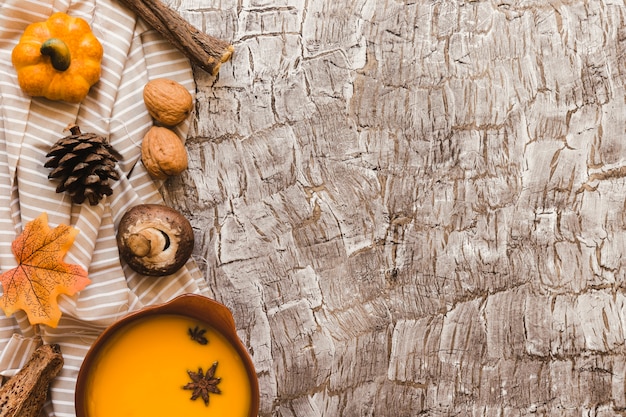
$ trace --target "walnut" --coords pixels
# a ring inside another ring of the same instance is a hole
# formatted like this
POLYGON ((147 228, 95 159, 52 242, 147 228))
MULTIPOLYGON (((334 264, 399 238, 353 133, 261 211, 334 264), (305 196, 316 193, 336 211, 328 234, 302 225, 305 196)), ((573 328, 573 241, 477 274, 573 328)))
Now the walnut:
POLYGON ((150 176, 156 179, 165 179, 170 176, 178 175, 186 169, 188 165, 188 159, 186 150, 182 141, 175 132, 165 127, 157 126, 152 126, 143 139, 141 149, 142 161, 150 176))
POLYGON ((190 114, 193 108, 193 97, 185 87, 174 80, 162 78, 149 81, 145 86, 143 92, 143 98, 147 109, 150 115, 159 123, 164 126, 171 127, 175 126, 184 121, 190 114))

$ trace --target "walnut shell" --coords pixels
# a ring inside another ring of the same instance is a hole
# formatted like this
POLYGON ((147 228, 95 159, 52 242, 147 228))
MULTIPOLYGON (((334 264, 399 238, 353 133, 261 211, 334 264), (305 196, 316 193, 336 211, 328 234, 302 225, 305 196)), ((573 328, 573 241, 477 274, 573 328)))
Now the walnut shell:
POLYGON ((175 126, 184 121, 191 113, 193 106, 193 98, 189 91, 179 83, 173 80, 163 78, 149 81, 145 86, 143 92, 143 98, 147 109, 150 115, 159 123, 164 126, 171 127, 175 126))
POLYGON ((167 128, 159 126, 152 126, 143 138, 141 149, 142 161, 149 174, 156 179, 165 179, 170 176, 178 175, 186 169, 188 165, 188 159, 186 150, 182 141, 175 132, 167 128))

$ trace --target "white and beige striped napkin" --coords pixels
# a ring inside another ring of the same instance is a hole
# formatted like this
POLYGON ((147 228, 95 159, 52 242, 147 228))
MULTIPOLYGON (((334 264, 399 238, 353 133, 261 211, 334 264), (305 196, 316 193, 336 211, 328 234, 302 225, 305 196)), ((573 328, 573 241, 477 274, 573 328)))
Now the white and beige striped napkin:
MULTIPOLYGON (((140 141, 153 122, 143 105, 142 90, 147 80, 165 77, 179 81, 194 95, 195 85, 190 65, 187 59, 116 0, 1 0, 0 12, 0 270, 5 271, 17 265, 10 247, 25 223, 47 211, 51 228, 61 223, 73 225, 80 232, 64 261, 81 265, 88 270, 91 284, 74 297, 61 296, 59 300, 63 315, 57 328, 42 326, 37 330, 30 326, 22 311, 8 319, 0 310, 0 374, 9 375, 24 364, 34 346, 33 338, 38 332, 46 343, 60 343, 66 365, 53 383, 51 400, 44 410, 50 416, 74 416, 74 387, 78 370, 90 345, 105 327, 131 311, 168 300, 182 293, 204 293, 208 291, 202 275, 192 260, 174 276, 162 278, 144 277, 121 265, 115 238, 115 226, 127 209, 139 203, 163 203, 157 184, 148 176, 140 161, 140 141), (27 24, 44 20, 57 10, 84 18, 104 46, 101 78, 81 104, 72 104, 28 97, 19 89, 15 71, 11 64, 11 52, 27 24), (50 170, 43 167, 50 145, 69 133, 63 130, 71 123, 77 123, 83 132, 95 132, 109 137, 111 143, 125 158, 118 164, 122 179, 115 182, 113 195, 102 200, 98 206, 73 205, 67 195, 56 193, 56 184, 46 178, 50 170)), ((177 133, 184 139, 190 125, 188 120, 177 128, 177 133)))

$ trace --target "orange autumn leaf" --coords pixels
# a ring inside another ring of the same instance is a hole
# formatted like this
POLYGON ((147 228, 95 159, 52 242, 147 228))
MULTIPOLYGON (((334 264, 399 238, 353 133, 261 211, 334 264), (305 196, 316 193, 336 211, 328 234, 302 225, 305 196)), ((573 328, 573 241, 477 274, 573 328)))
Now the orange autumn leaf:
POLYGON ((8 317, 20 309, 25 311, 31 324, 45 324, 55 328, 58 324, 61 314, 56 298, 61 294, 73 295, 90 283, 85 269, 80 266, 63 262, 64 257, 72 245, 77 234, 78 230, 70 226, 62 224, 52 229, 48 225, 47 213, 42 213, 39 217, 27 223, 23 231, 12 243, 12 250, 18 262, 18 266, 1 274, 0 279, 3 289, 3 294, 0 298, 0 306, 8 317))

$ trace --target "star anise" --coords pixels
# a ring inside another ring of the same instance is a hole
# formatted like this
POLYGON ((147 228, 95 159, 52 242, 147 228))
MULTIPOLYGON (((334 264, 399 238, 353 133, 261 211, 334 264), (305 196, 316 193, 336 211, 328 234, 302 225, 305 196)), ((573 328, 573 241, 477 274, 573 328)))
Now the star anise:
POLYGON ((198 372, 188 371, 188 374, 192 381, 186 384, 182 389, 194 391, 193 392, 190 400, 195 400, 200 396, 208 407, 209 401, 209 393, 217 394, 221 394, 221 390, 216 385, 221 382, 221 378, 215 378, 215 372, 218 364, 217 360, 207 371, 204 375, 202 368, 198 368, 198 372))
POLYGON ((190 328, 188 329, 188 333, 190 337, 192 340, 197 342, 202 345, 206 345, 208 342, 207 338, 205 336, 207 329, 200 329, 199 326, 195 326, 195 328, 190 328))

